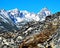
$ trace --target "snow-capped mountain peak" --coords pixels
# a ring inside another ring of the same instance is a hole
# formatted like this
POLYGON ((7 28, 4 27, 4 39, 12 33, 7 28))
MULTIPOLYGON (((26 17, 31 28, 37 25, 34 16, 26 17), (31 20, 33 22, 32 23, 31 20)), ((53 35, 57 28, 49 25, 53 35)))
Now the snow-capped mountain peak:
POLYGON ((51 15, 50 9, 49 11, 47 8, 43 8, 39 13, 38 11, 38 14, 40 18, 41 21, 45 20, 45 17, 49 15, 51 15))
POLYGON ((36 13, 31 13, 25 10, 23 11, 16 8, 8 11, 4 10, 1 10, 0 14, 5 15, 3 16, 7 16, 3 18, 8 18, 8 19, 13 21, 15 23, 21 22, 25 22, 34 21, 32 20, 37 21, 41 21, 42 20, 43 21, 44 20, 46 16, 50 15, 51 13, 47 8, 43 8, 39 13, 35 14, 36 13))
POLYGON ((15 23, 24 21, 28 22, 33 20, 36 21, 41 21, 42 20, 43 21, 44 20, 46 16, 50 15, 51 13, 47 8, 43 8, 39 13, 35 14, 36 13, 31 13, 25 10, 20 10, 16 8, 8 11, 10 17, 15 23))
POLYGON ((11 15, 18 15, 19 14, 19 10, 16 8, 8 11, 8 13, 9 11, 11 15))
POLYGON ((50 9, 49 11, 48 8, 43 8, 38 14, 42 15, 40 14, 42 14, 46 16, 51 15, 50 9))
MULTIPOLYGON (((16 8, 16 9, 12 9, 12 10, 7 11, 3 9, 3 10, 0 10, 0 23, 4 28, 6 28, 6 29, 10 30, 10 27, 11 29, 14 27, 16 29, 17 26, 19 28, 19 25, 21 25, 21 24, 25 24, 26 22, 30 22, 30 21, 42 21, 45 20, 45 17, 51 14, 51 12, 47 8, 43 8, 39 13, 36 14, 35 13, 31 13, 25 10, 22 11, 22 10, 20 10, 16 8), (9 27, 7 27, 7 23, 9 27), (3 25, 2 24, 3 24, 3 25), (15 27, 14 26, 15 26, 15 27)), ((14 29, 13 30, 14 30, 14 29)))

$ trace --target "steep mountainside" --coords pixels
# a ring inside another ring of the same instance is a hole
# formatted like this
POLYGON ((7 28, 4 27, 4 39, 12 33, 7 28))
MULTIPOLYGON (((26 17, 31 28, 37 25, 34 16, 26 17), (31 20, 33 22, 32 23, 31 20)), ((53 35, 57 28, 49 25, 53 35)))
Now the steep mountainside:
POLYGON ((0 48, 60 48, 60 12, 54 13, 56 14, 51 14, 49 10, 45 8, 41 10, 42 11, 37 14, 33 13, 30 13, 26 11, 19 11, 18 9, 8 10, 10 11, 0 10, 0 33, 1 31, 0 36, 0 48), (40 20, 37 20, 38 19, 40 20))
MULTIPOLYGON (((60 44, 60 12, 57 13, 46 17, 45 21, 43 22, 44 26, 43 24, 42 29, 39 33, 29 36, 27 36, 20 45, 19 48, 25 48, 23 47, 30 48, 59 48, 60 46, 59 42, 60 44)), ((41 25, 40 23, 39 25, 41 25)), ((37 24, 36 26, 38 26, 37 24)), ((32 30, 31 32, 33 32, 32 30)), ((38 32, 37 30, 36 32, 38 32)), ((33 26, 34 26, 34 25, 33 24, 33 26)), ((40 27, 40 29, 41 29, 41 28, 40 27)), ((28 33, 28 32, 27 31, 27 33, 28 33)))

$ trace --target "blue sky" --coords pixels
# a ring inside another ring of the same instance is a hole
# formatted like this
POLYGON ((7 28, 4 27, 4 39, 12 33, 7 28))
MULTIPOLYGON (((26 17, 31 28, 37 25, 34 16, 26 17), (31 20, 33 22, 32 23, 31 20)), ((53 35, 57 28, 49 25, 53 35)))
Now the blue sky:
POLYGON ((38 13, 42 8, 46 7, 53 13, 60 11, 60 0, 0 0, 0 9, 4 9, 8 10, 12 9, 17 8, 20 10, 26 10, 30 12, 38 13))

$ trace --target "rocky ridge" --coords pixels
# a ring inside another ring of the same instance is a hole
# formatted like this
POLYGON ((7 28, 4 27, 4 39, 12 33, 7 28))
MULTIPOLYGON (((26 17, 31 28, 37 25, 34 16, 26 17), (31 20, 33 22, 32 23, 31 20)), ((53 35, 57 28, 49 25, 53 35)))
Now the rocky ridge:
POLYGON ((56 13, 52 15, 47 16, 44 21, 40 22, 38 21, 34 21, 28 22, 24 25, 23 26, 19 31, 12 32, 8 32, 0 33, 0 48, 50 48, 48 47, 53 48, 59 48, 60 46, 60 12, 56 13))

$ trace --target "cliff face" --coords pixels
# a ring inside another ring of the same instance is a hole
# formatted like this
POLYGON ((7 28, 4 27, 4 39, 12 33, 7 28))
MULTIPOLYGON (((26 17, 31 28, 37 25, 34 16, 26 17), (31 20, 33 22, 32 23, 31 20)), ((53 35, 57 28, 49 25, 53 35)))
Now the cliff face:
POLYGON ((60 12, 57 13, 46 17, 46 18, 43 24, 45 24, 41 27, 43 28, 42 31, 41 31, 37 34, 31 35, 33 36, 26 37, 20 45, 19 48, 25 48, 23 47, 30 48, 42 48, 40 47, 45 48, 50 48, 48 47, 53 48, 57 48, 58 47, 59 48, 60 44, 57 42, 60 42, 60 37, 59 39, 60 33, 59 34, 60 30, 59 32, 60 26, 60 12))

